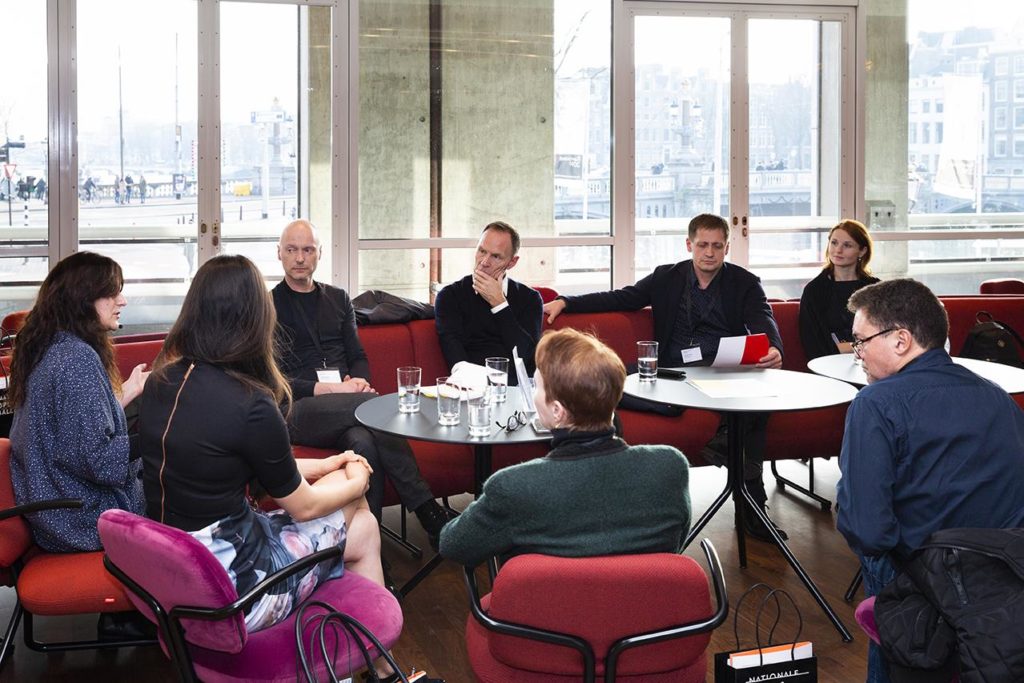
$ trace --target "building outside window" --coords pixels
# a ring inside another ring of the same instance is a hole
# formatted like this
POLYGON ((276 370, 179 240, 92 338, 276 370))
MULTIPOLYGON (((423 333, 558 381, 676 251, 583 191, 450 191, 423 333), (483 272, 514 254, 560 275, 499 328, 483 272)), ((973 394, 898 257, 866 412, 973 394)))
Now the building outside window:
POLYGON ((662 14, 636 17, 632 45, 615 46, 617 55, 632 51, 632 80, 612 91, 612 0, 466 1, 433 13, 421 0, 358 0, 358 26, 347 26, 349 13, 327 0, 290 3, 166 0, 141 13, 130 0, 78 0, 74 3, 13 2, 4 12, 8 53, 18 55, 18 67, 5 70, 0 95, 3 152, 12 177, 0 179, 0 312, 27 307, 52 260, 82 247, 108 253, 125 265, 132 323, 170 321, 197 266, 219 251, 249 254, 272 281, 281 275, 273 247, 280 228, 295 215, 313 218, 333 248, 317 275, 355 290, 381 288, 427 301, 440 286, 467 272, 478 231, 490 220, 507 219, 528 241, 516 276, 569 293, 607 288, 621 278, 685 256, 685 222, 700 210, 730 215, 731 188, 741 186, 751 229, 748 244, 731 256, 759 273, 774 296, 795 296, 820 262, 826 229, 845 212, 866 219, 879 234, 879 273, 919 275, 942 291, 974 291, 966 282, 1019 264, 1024 252, 1017 238, 987 239, 984 232, 1018 230, 1024 213, 1019 140, 1006 132, 1024 130, 1024 57, 1013 28, 1024 21, 1024 5, 907 0, 899 22, 871 22, 893 9, 852 2, 870 21, 846 20, 831 4, 811 11, 789 4, 714 12, 687 2, 656 4, 662 14), (73 35, 76 62, 57 64, 78 81, 49 84, 47 11, 65 12, 72 3, 77 15, 61 20, 73 35), (622 160, 627 138, 635 149, 616 185, 635 184, 636 196, 613 198, 613 157, 622 160), (737 72, 747 76, 744 127, 734 125, 730 109, 737 72), (214 5, 219 23, 217 72, 202 57, 214 5), (733 23, 745 16, 744 70, 730 63, 733 23), (935 241, 913 237, 913 230, 974 230, 979 238, 935 241), (874 202, 895 202, 895 217, 887 226, 872 219, 874 202), (336 35, 352 41, 358 61, 332 48, 336 35), (856 78, 864 81, 863 100, 841 89, 856 78), (862 179, 843 164, 863 157, 862 179), (630 120, 611 120, 628 105, 636 110, 630 120), (60 142, 48 139, 55 130, 75 130, 60 142), (886 47, 907 43, 906 60, 886 47), (863 127, 843 107, 863 111, 863 127), (749 169, 733 169, 735 158, 749 159, 749 169), (886 230, 909 236, 887 240, 886 230))

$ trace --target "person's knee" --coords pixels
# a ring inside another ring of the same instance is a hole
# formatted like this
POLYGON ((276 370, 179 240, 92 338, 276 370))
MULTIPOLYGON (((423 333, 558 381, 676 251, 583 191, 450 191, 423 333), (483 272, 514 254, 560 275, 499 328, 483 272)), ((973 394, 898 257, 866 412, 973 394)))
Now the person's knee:
MULTIPOLYGON (((377 521, 373 514, 366 507, 361 507, 354 512, 348 526, 346 546, 353 551, 352 558, 371 556, 380 553, 380 533, 377 521)), ((347 559, 350 552, 346 552, 347 559)))
POLYGON ((344 450, 351 450, 364 457, 368 460, 376 460, 378 457, 378 450, 372 433, 367 429, 360 427, 354 427, 345 431, 340 440, 339 446, 344 450))

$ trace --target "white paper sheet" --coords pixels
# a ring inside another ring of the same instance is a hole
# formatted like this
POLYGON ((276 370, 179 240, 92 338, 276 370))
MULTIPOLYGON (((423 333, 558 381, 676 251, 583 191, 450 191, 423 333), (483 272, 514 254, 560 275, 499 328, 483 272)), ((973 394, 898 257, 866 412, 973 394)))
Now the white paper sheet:
POLYGON ((767 337, 764 333, 729 337, 724 337, 719 340, 719 347, 711 367, 737 367, 743 365, 752 365, 767 353, 769 347, 767 337))

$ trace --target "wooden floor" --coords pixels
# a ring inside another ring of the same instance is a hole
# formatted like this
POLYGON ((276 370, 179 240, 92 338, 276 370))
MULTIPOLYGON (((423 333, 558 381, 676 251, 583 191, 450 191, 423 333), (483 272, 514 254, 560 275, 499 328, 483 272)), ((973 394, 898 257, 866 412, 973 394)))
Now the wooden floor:
MULTIPOLYGON (((791 548, 856 639, 845 644, 779 552, 767 544, 748 540, 748 568, 739 568, 729 502, 702 534, 712 539, 722 559, 732 606, 748 586, 760 581, 790 591, 805 618, 803 638, 813 640, 821 683, 848 683, 865 680, 866 644, 853 619, 853 605, 844 603, 841 597, 856 569, 856 561, 835 529, 833 516, 797 494, 781 490, 768 482, 770 512, 779 525, 789 532, 791 548)), ((446 562, 404 600, 405 630, 395 653, 400 663, 424 668, 452 683, 468 683, 474 680, 467 660, 463 638, 467 609, 460 568, 446 562)), ((36 653, 23 646, 20 632, 13 657, 0 674, 0 683, 11 681, 123 681, 133 683, 176 680, 158 648, 141 648, 110 652, 36 653)), ((93 637, 96 617, 37 619, 37 635, 44 640, 93 637)), ((706 508, 724 485, 724 470, 703 466, 692 471, 691 488, 696 516, 706 508)), ((385 539, 383 548, 396 580, 401 583, 415 571, 418 565, 401 548, 385 539)), ((834 460, 816 463, 816 488, 832 499, 838 471, 834 460)), ((732 611, 728 623, 715 632, 709 652, 733 650, 732 611)), ((807 468, 799 462, 780 463, 780 471, 798 482, 807 480, 807 468)), ((13 601, 13 589, 0 591, 0 623, 6 624, 13 601)), ((740 621, 741 636, 751 639, 752 623, 744 613, 740 621)), ((397 527, 397 508, 385 512, 385 519, 397 527)), ((425 541, 414 519, 410 524, 417 541, 425 541)), ((686 552, 703 564, 700 549, 695 546, 686 552)), ((468 495, 453 502, 458 509, 469 503, 468 495)))

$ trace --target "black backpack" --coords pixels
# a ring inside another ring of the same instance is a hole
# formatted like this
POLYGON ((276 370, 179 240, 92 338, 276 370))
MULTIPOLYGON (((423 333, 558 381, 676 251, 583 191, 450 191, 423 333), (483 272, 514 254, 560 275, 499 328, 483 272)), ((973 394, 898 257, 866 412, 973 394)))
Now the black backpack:
POLYGON ((968 331, 964 344, 960 353, 961 357, 1000 363, 1020 368, 1024 366, 1020 352, 1024 347, 1024 341, 1018 333, 1005 323, 998 321, 987 311, 979 311, 976 316, 977 324, 968 331))

